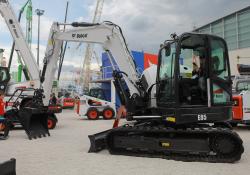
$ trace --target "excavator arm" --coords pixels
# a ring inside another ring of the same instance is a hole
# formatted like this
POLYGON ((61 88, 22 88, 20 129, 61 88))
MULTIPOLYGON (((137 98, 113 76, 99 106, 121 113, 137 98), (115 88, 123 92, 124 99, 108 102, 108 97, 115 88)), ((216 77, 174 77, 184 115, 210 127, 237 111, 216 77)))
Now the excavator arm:
POLYGON ((48 43, 44 60, 44 66, 41 77, 45 91, 45 104, 47 104, 49 99, 49 94, 51 90, 52 84, 53 76, 50 76, 55 74, 57 62, 61 51, 61 46, 63 41, 94 43, 101 44, 103 48, 108 54, 114 73, 114 77, 116 81, 117 88, 119 88, 121 93, 120 95, 122 102, 127 104, 129 103, 129 99, 142 96, 144 89, 140 85, 140 77, 137 71, 135 62, 128 49, 121 28, 115 24, 111 22, 104 22, 100 24, 84 23, 78 23, 66 24, 54 23, 51 28, 48 43), (74 28, 69 30, 64 31, 59 28, 64 25, 70 25, 74 28), (124 90, 121 79, 125 81, 128 91, 124 90))

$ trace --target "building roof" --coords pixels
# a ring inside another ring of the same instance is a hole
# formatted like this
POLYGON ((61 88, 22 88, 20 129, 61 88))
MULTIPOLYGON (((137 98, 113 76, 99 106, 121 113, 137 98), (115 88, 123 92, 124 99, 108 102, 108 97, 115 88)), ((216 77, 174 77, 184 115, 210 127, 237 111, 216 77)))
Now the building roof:
POLYGON ((235 14, 244 12, 250 10, 250 6, 248 6, 235 12, 231 13, 230 14, 215 20, 211 22, 201 26, 202 27, 198 27, 193 30, 194 31, 196 31, 205 27, 210 24, 215 23, 222 20, 223 19, 235 14))

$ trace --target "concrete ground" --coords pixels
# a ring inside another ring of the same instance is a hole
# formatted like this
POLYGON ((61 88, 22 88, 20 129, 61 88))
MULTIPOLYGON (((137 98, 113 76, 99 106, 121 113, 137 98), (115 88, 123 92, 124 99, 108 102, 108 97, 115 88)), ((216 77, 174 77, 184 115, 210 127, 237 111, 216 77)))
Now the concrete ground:
POLYGON ((188 162, 183 162, 170 160, 166 160, 158 158, 143 158, 124 156, 114 156, 109 154, 106 150, 99 153, 87 153, 90 144, 87 135, 108 129, 112 126, 112 121, 103 121, 105 120, 92 121, 81 119, 72 111, 68 110, 58 115, 59 123, 55 130, 51 130, 51 137, 44 138, 30 141, 27 137, 23 130, 15 130, 11 132, 8 140, 4 141, 0 141, 0 163, 13 157, 17 159, 17 175, 93 175, 97 174, 102 175, 111 175, 116 174, 123 175, 142 175, 154 175, 152 174, 163 175, 167 174, 170 175, 196 175, 194 174, 201 175, 227 175, 248 174, 250 171, 250 130, 246 128, 237 128, 237 130, 244 142, 245 152, 244 152, 240 161, 233 164, 220 164, 210 163, 188 162))

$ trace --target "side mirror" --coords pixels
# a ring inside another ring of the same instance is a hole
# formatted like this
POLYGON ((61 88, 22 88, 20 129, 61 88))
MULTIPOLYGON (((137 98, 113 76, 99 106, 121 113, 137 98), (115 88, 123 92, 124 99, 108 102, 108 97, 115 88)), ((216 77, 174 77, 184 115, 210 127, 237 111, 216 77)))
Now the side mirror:
POLYGON ((9 69, 5 67, 0 67, 0 80, 1 84, 3 82, 9 82, 10 80, 10 76, 9 69))

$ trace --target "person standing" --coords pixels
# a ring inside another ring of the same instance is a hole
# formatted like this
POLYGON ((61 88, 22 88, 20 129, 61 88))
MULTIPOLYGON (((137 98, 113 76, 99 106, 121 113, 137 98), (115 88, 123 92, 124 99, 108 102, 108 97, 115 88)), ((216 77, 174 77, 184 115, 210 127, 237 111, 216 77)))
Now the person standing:
POLYGON ((57 103, 57 99, 55 95, 55 93, 53 93, 51 94, 50 103, 52 105, 56 105, 57 103))
POLYGON ((4 91, 0 90, 0 131, 4 133, 0 133, 0 140, 4 139, 4 141, 7 137, 9 132, 9 126, 5 118, 4 119, 5 109, 4 94, 5 94, 4 91))
POLYGON ((0 90, 0 121, 3 117, 4 119, 5 109, 4 95, 4 93, 5 92, 0 90))

